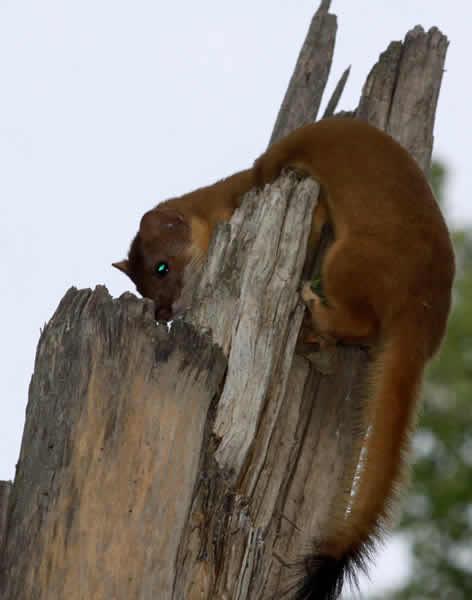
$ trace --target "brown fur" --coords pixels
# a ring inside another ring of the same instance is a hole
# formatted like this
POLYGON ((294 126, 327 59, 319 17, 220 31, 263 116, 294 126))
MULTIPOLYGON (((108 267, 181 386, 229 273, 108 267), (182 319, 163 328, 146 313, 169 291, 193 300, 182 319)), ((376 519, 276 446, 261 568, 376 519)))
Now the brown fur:
MULTIPOLYGON (((131 278, 139 292, 145 297, 153 299, 156 304, 156 319, 169 320, 187 308, 190 297, 182 298, 184 287, 184 274, 190 278, 197 277, 206 256, 214 227, 220 222, 228 221, 239 204, 243 195, 254 186, 253 171, 248 169, 221 180, 210 186, 204 187, 179 197, 167 200, 146 213, 141 220, 139 230, 131 244, 128 259, 112 264, 131 278), (154 267, 161 260, 169 264, 169 274, 162 280, 156 277, 154 267)), ((189 286, 185 286, 187 295, 189 286)))
MULTIPOLYGON (((300 170, 320 181, 321 187, 320 201, 314 216, 310 244, 315 244, 323 223, 328 217, 334 228, 335 240, 324 259, 321 278, 325 302, 305 286, 303 296, 311 313, 314 330, 322 338, 373 344, 374 352, 365 407, 365 423, 370 425, 360 482, 348 518, 344 518, 350 499, 347 493, 333 509, 332 530, 327 538, 318 544, 319 555, 330 563, 321 585, 323 560, 312 561, 316 568, 299 593, 299 598, 335 598, 342 588, 339 580, 350 556, 357 562, 360 553, 385 523, 396 486, 401 480, 402 455, 414 417, 417 396, 425 363, 436 353, 444 334, 449 310, 454 268, 454 259, 449 234, 427 181, 412 157, 388 135, 360 121, 349 119, 328 119, 299 129, 271 147, 256 161, 253 170, 244 171, 210 186, 161 204, 144 216, 127 260, 115 265, 131 277, 141 293, 157 301, 157 315, 167 317, 184 306, 179 301, 191 265, 199 273, 215 224, 230 218, 242 195, 252 187, 272 182, 286 166, 300 170), (163 257, 171 262, 175 272, 169 280, 156 281, 152 266, 163 257)), ((351 484, 355 466, 353 462, 346 483, 351 484)))
MULTIPOLYGON (((403 465, 402 457, 414 419, 416 402, 425 364, 436 352, 444 335, 450 306, 454 267, 454 258, 448 231, 428 183, 413 158, 388 135, 360 121, 340 119, 331 119, 301 128, 270 148, 255 164, 255 177, 258 185, 273 181, 284 167, 293 167, 315 177, 322 185, 320 209, 326 211, 334 227, 335 240, 323 261, 321 278, 325 302, 305 286, 303 295, 311 313, 314 329, 324 338, 374 344, 374 358, 371 365, 365 406, 365 425, 371 425, 364 446, 365 453, 358 487, 347 518, 345 514, 350 502, 349 492, 333 507, 331 533, 317 545, 317 553, 326 560, 311 561, 317 566, 300 591, 299 598, 335 598, 341 592, 343 571, 349 568, 346 557, 359 562, 360 553, 369 546, 388 521, 390 504, 402 479, 403 465), (333 560, 338 561, 340 568, 333 567, 333 560)), ((349 491, 356 466, 354 461, 347 473, 345 489, 349 491)))

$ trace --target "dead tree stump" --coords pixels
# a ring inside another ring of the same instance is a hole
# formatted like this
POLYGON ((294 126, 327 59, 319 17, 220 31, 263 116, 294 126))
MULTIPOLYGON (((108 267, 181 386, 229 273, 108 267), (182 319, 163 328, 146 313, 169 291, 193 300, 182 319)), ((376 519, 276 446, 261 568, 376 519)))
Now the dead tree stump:
MULTIPOLYGON (((218 228, 190 315, 170 328, 154 322, 151 302, 126 294, 114 301, 104 288, 68 292, 40 338, 30 393, 21 452, 14 486, 0 485, 0 596, 5 600, 114 599, 167 600, 225 599, 269 599, 291 586, 293 574, 289 567, 323 530, 347 462, 356 446, 354 428, 358 406, 356 390, 366 362, 361 349, 338 349, 326 367, 320 355, 313 361, 294 353, 304 309, 297 294, 304 265, 309 225, 318 190, 317 183, 287 174, 261 193, 250 192, 230 223, 218 228)), ((398 138, 427 172, 431 156, 434 118, 448 41, 436 28, 426 33, 418 26, 400 42, 390 44, 368 76, 355 116, 369 121, 398 138)), ((330 68, 337 21, 329 12, 329 1, 323 1, 312 22, 272 136, 272 142, 296 126, 315 119, 330 68)), ((344 75, 327 110, 331 113, 345 81, 344 75)))

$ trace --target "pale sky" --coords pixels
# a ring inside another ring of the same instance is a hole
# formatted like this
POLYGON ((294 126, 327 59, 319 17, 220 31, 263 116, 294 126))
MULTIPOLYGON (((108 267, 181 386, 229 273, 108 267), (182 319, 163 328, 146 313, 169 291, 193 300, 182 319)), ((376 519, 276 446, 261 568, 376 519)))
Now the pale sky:
MULTIPOLYGON (((131 288, 126 278, 109 266, 112 261, 123 258, 141 215, 159 201, 203 185, 250 165, 266 146, 281 101, 317 1, 243 0, 233 3, 210 0, 195 2, 163 2, 147 0, 82 0, 78 3, 55 0, 0 0, 0 202, 2 285, 0 320, 3 343, 0 349, 0 479, 12 479, 20 445, 29 383, 40 327, 49 319, 68 286, 91 287, 103 282, 115 296, 131 288)), ((338 40, 329 91, 347 66, 352 63, 351 77, 340 108, 354 107, 368 71, 391 40, 402 39, 407 30, 417 24, 437 26, 451 39, 437 114, 435 154, 446 161, 452 173, 448 191, 450 219, 457 225, 472 221, 472 177, 469 165, 471 84, 469 76, 471 43, 472 3, 463 0, 452 5, 438 0, 333 0, 332 9, 338 16, 338 40)))

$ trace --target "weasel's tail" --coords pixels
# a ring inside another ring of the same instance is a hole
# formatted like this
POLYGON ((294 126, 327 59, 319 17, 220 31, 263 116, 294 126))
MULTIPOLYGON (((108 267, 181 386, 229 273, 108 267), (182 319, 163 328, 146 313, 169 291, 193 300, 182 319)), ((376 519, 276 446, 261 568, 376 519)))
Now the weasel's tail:
MULTIPOLYGON (((369 428, 362 449, 360 474, 356 482, 355 492, 351 502, 344 496, 342 505, 334 508, 340 518, 334 515, 332 528, 327 537, 316 545, 315 554, 305 560, 307 574, 296 592, 294 600, 335 600, 340 595, 345 579, 354 579, 358 569, 364 570, 372 547, 388 520, 391 502, 395 499, 397 485, 401 484, 404 468, 403 454, 415 416, 415 406, 426 358, 421 340, 414 340, 415 331, 411 328, 399 327, 401 335, 387 336, 369 370, 366 403, 363 411, 369 428)), ((353 466, 350 475, 349 488, 352 477, 353 466)))

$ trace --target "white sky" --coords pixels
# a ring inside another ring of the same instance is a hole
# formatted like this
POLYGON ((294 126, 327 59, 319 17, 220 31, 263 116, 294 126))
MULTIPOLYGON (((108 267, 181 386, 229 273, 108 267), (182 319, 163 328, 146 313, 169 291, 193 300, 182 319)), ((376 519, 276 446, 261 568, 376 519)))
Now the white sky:
MULTIPOLYGON (((0 299, 0 324, 3 342, 0 348, 0 479, 12 479, 20 445, 28 387, 40 327, 49 319, 68 286, 89 287, 104 282, 115 296, 130 288, 128 281, 109 265, 124 256, 141 214, 167 196, 183 193, 248 166, 265 147, 304 36, 318 0, 259 0, 179 2, 104 0, 69 2, 57 0, 0 0, 0 205, 2 280, 0 299)), ((472 220, 472 177, 469 165, 471 85, 469 76, 472 3, 463 0, 452 6, 439 0, 333 0, 332 11, 338 15, 338 39, 330 89, 348 64, 354 65, 341 108, 355 107, 364 78, 389 41, 399 39, 414 25, 439 26, 451 41, 437 115, 435 151, 450 166, 449 207, 451 217, 456 224, 472 220)))

